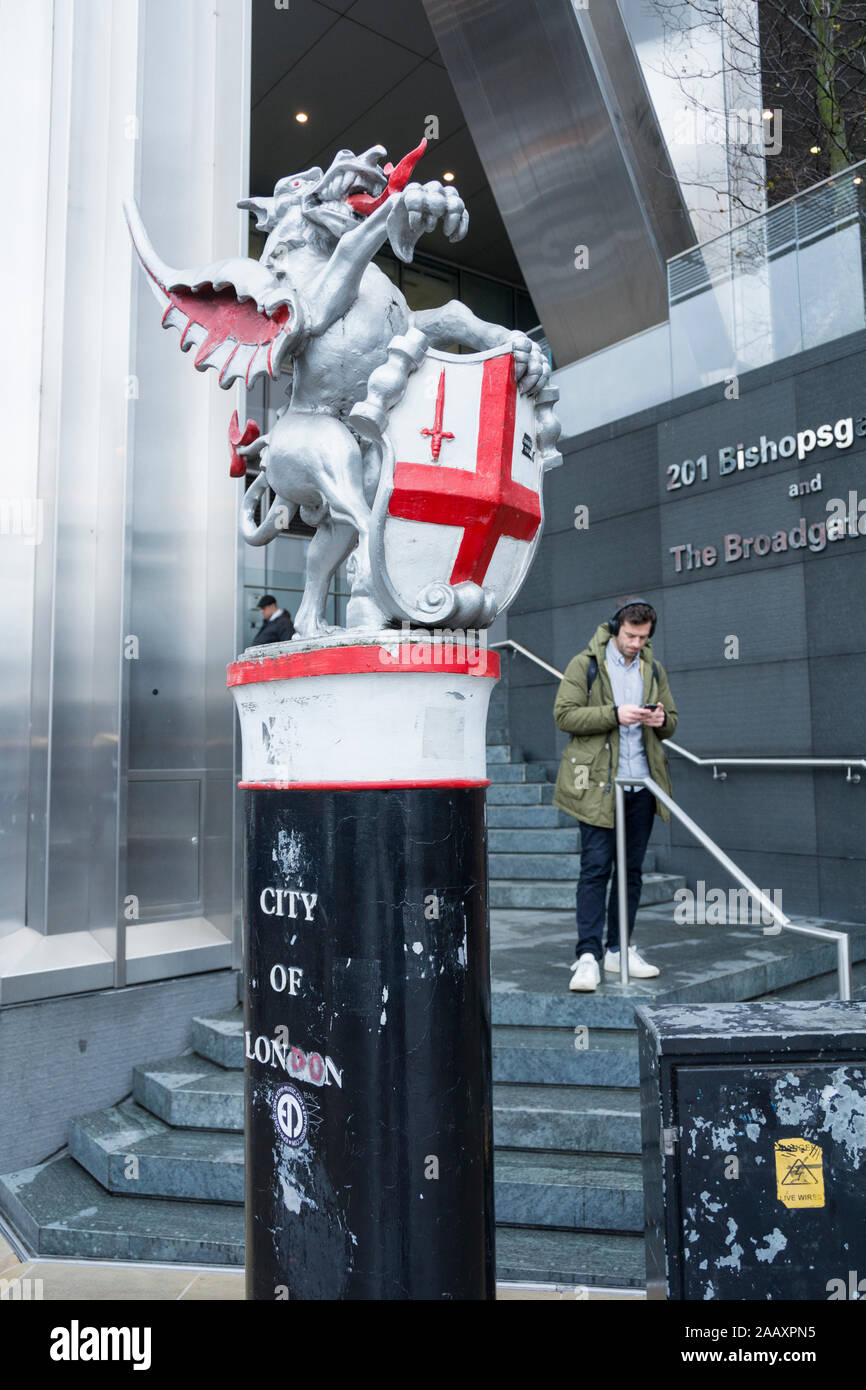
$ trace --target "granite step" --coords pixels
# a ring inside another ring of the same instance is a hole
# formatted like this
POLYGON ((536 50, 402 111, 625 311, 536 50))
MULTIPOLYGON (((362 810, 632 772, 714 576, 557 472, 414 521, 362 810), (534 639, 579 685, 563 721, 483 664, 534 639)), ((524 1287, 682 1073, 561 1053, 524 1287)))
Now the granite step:
MULTIPOLYGON (((208 1131, 177 1131, 161 1124, 130 1101, 116 1107, 76 1119, 70 1127, 70 1155, 110 1194, 124 1194, 136 1200, 148 1197, 240 1204, 244 1202, 244 1157, 242 1136, 208 1131)), ((638 1160, 615 1155, 571 1154, 497 1149, 494 1163, 497 1219, 506 1224, 529 1224, 584 1227, 590 1229, 642 1229, 642 1191, 638 1160)))
POLYGON ((587 1026, 591 1045, 595 1029, 635 1030, 634 1012, 636 1005, 666 1003, 642 984, 638 981, 627 994, 620 994, 618 984, 615 993, 606 993, 607 978, 595 993, 571 993, 568 988, 569 972, 565 967, 562 972, 563 986, 561 995, 546 994, 492 989, 492 1019, 494 1026, 523 1025, 572 1029, 577 1026, 587 1026))
POLYGON ((638 1090, 597 1086, 569 1086, 510 1084, 494 1084, 494 1137, 497 1148, 535 1149, 616 1154, 640 1154, 640 1111, 638 1090))
MULTIPOLYGON (((574 910, 576 883, 578 874, 575 869, 564 880, 542 879, 516 879, 496 878, 491 863, 491 877, 489 887, 489 904, 491 908, 518 908, 574 910)), ((671 901, 677 891, 687 886, 683 876, 651 871, 644 873, 640 905, 648 906, 671 901)))
POLYGON ((646 1284, 646 1263, 643 1237, 635 1234, 562 1231, 505 1226, 497 1228, 497 1279, 502 1282, 558 1284, 568 1287, 578 1286, 643 1289, 646 1284))
POLYGON ((489 726, 486 732, 486 741, 488 745, 493 745, 509 742, 509 731, 505 728, 501 726, 489 726))
MULTIPOLYGON (((592 1008, 581 1011, 582 998, 567 994, 562 1001, 563 1017, 557 1026, 525 1026, 524 1019, 517 1024, 498 1024, 493 1031, 493 1063, 496 1080, 511 1081, 549 1080, 556 1084, 577 1083, 598 1084, 599 1076, 607 1086, 637 1086, 637 1057, 634 1026, 634 1006, 613 1000, 614 1012, 611 1022, 598 1014, 602 999, 592 998, 592 1008), (575 1047, 575 1028, 588 1029, 580 1039, 580 1047, 575 1047)), ((196 1049, 219 1068, 210 1074, 218 1079, 228 1070, 235 1071, 240 1095, 243 1087, 243 1011, 239 1007, 208 1019, 196 1019, 196 1049)), ((154 1133, 160 1133, 161 1120, 153 1117, 154 1133)), ((173 1060, 187 1066, 186 1057, 173 1060)), ((165 1074, 165 1064, 160 1062, 160 1074, 165 1074)), ((550 1004, 560 1003, 550 996, 550 1004)))
POLYGON ((181 1056, 136 1066, 133 1070, 133 1094, 134 1100, 173 1127, 242 1132, 244 1117, 243 1072, 226 1069, 196 1054, 188 1053, 181 1056))
POLYGON ((509 854, 574 854, 579 847, 579 833, 578 824, 572 820, 571 826, 563 828, 514 828, 502 829, 488 826, 488 848, 490 853, 509 854))
POLYGON ((641 1161, 640 1156, 497 1150, 494 1159, 495 1183, 495 1207, 498 1224, 506 1226, 514 1225, 620 1231, 642 1233, 644 1228, 644 1203, 641 1161))
MULTIPOLYGON (((489 874, 491 878, 501 879, 520 878, 544 878, 553 880, 561 878, 576 878, 579 871, 580 835, 574 828, 540 829, 500 829, 488 827, 489 874)), ((647 849, 642 865, 646 874, 656 870, 656 851, 647 849)), ((540 811, 548 808, 532 808, 540 811)))
MULTIPOLYGON (((567 1082, 575 1066, 583 1072, 588 1067, 592 1071, 596 1063, 583 1055, 575 1061, 572 1055, 576 1052, 574 1026, 564 1028, 511 1027, 494 1029, 494 1070, 498 1065, 509 1072, 496 1078, 505 1081, 546 1079, 548 1066, 555 1071, 564 1067, 569 1074, 561 1077, 567 1082), (535 1068, 539 1075, 512 1075, 512 1068, 519 1066, 535 1068), (563 1062, 562 1053, 568 1060, 563 1062)), ((209 1019, 195 1019, 194 1035, 197 1051, 226 1069, 243 1070, 243 1011, 237 1008, 209 1019)), ((583 1053, 601 1049, 607 1055, 611 1078, 631 1074, 631 1062, 624 1062, 612 1055, 620 1048, 631 1054, 636 1046, 634 1032, 604 1030, 594 1026, 583 1053)), ((610 1079, 607 1084, 637 1084, 631 1080, 610 1079)))
POLYGON ((45 1256, 193 1264, 242 1265, 244 1256, 244 1208, 235 1204, 175 1200, 109 1193, 66 1152, 40 1165, 0 1177, 0 1208, 31 1254, 45 1256))
POLYGON ((240 1203, 244 1201, 244 1135, 204 1129, 176 1129, 163 1122, 130 1099, 114 1107, 74 1118, 69 1124, 69 1152, 108 1192, 134 1195, 240 1203))
MULTIPOLYGON (((839 999, 839 984, 837 970, 834 970, 783 986, 762 997, 762 1002, 792 1000, 839 999)), ((862 951, 862 944, 852 936, 852 1000, 859 1001, 866 999, 866 961, 856 959, 858 951, 862 951)))
MULTIPOLYGON (((489 854, 489 879, 498 881, 539 880, 551 881, 566 880, 574 886, 580 871, 580 853, 562 851, 547 853, 529 850, 525 852, 510 851, 505 853, 493 852, 489 854)), ((655 872, 655 852, 648 850, 643 861, 644 879, 655 872)), ((644 905, 659 899, 641 897, 644 905)), ((673 899, 674 888, 662 901, 673 899)), ((572 834, 567 831, 546 833, 572 834)))
MULTIPOLYGON (((611 1029, 594 1022, 591 1028, 577 1022, 571 998, 568 1002, 570 1017, 568 1027, 496 1026, 493 1031, 493 1063, 495 1080, 506 1082, 550 1082, 554 1084, 597 1084, 613 1086, 633 1086, 638 1084, 636 1033, 633 1028, 611 1029), (582 1035, 575 1036, 579 1026, 582 1035)), ((199 1051, 213 1043, 219 1051, 219 1066, 243 1071, 242 1012, 238 1009, 209 1020, 198 1020, 199 1051)), ((161 1121, 154 1119, 155 1126, 160 1127, 161 1121)))
POLYGON ((543 783, 547 781, 546 764, 539 762, 522 762, 518 763, 493 763, 488 766, 487 775, 491 782, 502 783, 543 783))
POLYGON ((231 1010, 216 1014, 210 1017, 195 1017, 192 1023, 192 1040, 195 1051, 201 1056, 226 1069, 242 1070, 244 1065, 243 1048, 244 1018, 243 1007, 239 1005, 231 1010))
POLYGON ((501 805, 491 804, 488 799, 487 822, 489 830, 496 828, 508 829, 512 828, 521 829, 568 828, 574 836, 579 833, 579 823, 562 810, 551 805, 501 805))
POLYGON ((486 759, 488 764, 508 764, 514 762, 521 762, 520 750, 513 749, 512 745, 506 742, 496 743, 488 743, 486 749, 486 759))
MULTIPOLYGON (((34 1256, 143 1262, 203 1264, 242 1266, 244 1258, 244 1208, 238 1205, 109 1194, 66 1153, 44 1163, 0 1178, 0 1209, 26 1248, 34 1256)), ((516 1225, 497 1228, 497 1276, 500 1281, 552 1282, 620 1287, 643 1287, 643 1238, 622 1233, 577 1232, 526 1228, 516 1225)), ((518 1211, 523 1197, 516 1186, 512 1194, 518 1211)), ((529 1188, 533 1180, 524 1169, 523 1186, 529 1188)), ((604 1182, 597 1179, 599 1197, 606 1190, 604 1182)))
POLYGON ((635 1087, 639 1085, 639 1067, 636 1030, 589 1028, 579 1024, 569 1028, 496 1025, 493 1030, 493 1076, 495 1082, 512 1083, 616 1087, 635 1087))
POLYGON ((489 858, 489 873, 491 880, 554 880, 567 879, 573 884, 580 871, 580 854, 573 852, 543 853, 526 852, 490 853, 489 858))
POLYGON ((486 788, 487 805, 551 805, 555 788, 554 784, 546 782, 542 783, 537 782, 529 783, 520 782, 508 783, 494 781, 486 788))
MULTIPOLYGON (((109 1193, 126 1195, 135 1199, 150 1197, 239 1204, 244 1202, 244 1148, 242 1135, 208 1131, 173 1130, 130 1101, 75 1119, 70 1126, 69 1154, 109 1193)), ((639 1171, 625 1157, 497 1150, 494 1163, 497 1219, 509 1223, 635 1229, 632 1188, 642 1193, 639 1171)))

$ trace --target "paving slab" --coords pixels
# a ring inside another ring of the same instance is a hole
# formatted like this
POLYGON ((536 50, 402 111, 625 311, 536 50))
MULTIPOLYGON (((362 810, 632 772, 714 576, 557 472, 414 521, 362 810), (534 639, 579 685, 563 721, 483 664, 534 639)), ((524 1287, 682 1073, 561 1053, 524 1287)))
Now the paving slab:
MULTIPOLYGON (((674 919, 675 903, 639 908, 633 943, 661 972, 657 978, 620 985, 618 976, 603 972, 599 990, 588 994, 569 994, 570 966, 574 959, 576 928, 574 911, 536 911, 532 909, 491 909, 491 965, 494 1023, 548 1026, 582 1025, 627 1028, 633 1024, 633 1008, 639 1004, 736 1002, 766 996, 821 975, 835 993, 835 946, 797 935, 764 936, 761 927, 680 925, 674 919)), ((866 928, 861 924, 841 924, 850 934, 853 960, 866 962, 866 928)), ((837 928, 840 924, 816 918, 792 918, 792 922, 837 928)), ((826 997, 817 985, 811 997, 826 997)))

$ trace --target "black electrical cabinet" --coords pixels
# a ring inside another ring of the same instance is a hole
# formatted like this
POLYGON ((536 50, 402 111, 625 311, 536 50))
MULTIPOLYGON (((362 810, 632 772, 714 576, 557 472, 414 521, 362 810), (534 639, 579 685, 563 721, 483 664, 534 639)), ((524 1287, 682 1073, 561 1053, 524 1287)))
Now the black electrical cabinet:
POLYGON ((643 1173, 646 1203, 647 1297, 689 1301, 866 1299, 866 1003, 823 1001, 680 1006, 636 1009, 640 1052, 643 1173))

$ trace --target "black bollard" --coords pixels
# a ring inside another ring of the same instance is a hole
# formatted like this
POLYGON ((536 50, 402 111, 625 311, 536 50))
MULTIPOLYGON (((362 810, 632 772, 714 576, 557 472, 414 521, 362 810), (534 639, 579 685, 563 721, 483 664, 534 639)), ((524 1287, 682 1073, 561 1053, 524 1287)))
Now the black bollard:
POLYGON ((646 1198, 647 1298, 693 1302, 857 1299, 866 1293, 866 1235, 866 1195, 862 1175, 866 1141, 866 1005, 849 1000, 783 1000, 724 1004, 685 1004, 635 1009, 640 1049, 643 1172, 646 1198))
POLYGON ((483 730, 495 656, 473 667, 458 654, 445 669, 436 669, 437 646, 412 644, 413 665, 382 667, 382 649, 352 645, 239 662, 230 670, 243 726, 247 870, 245 924, 246 1212, 247 1297, 253 1299, 483 1299, 495 1297, 490 996, 483 730), (298 751, 289 766, 280 762, 290 745, 298 751), (339 763, 346 772, 342 785, 331 776, 339 763))

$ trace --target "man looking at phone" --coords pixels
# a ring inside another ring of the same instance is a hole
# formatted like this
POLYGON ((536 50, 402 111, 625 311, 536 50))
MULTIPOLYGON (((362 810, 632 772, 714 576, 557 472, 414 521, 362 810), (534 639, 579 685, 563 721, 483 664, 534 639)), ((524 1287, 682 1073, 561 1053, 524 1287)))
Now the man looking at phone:
MULTIPOLYGON (((581 822, 581 862, 577 893, 578 942, 569 989, 586 992, 595 990, 600 980, 600 966, 611 974, 620 972, 616 855, 614 778, 618 776, 651 777, 670 795, 671 787, 662 740, 673 735, 677 724, 677 712, 663 667, 652 656, 651 640, 658 619, 654 608, 641 599, 629 599, 598 629, 588 646, 569 663, 555 699, 554 717, 558 727, 572 736, 562 755, 553 802, 581 822), (611 873, 606 949, 602 950, 606 892, 611 873)), ((642 865, 656 812, 667 822, 671 815, 649 790, 638 783, 625 789, 629 938, 633 931, 642 886, 642 865)), ((660 972, 629 945, 628 970, 634 978, 651 978, 660 972)))

